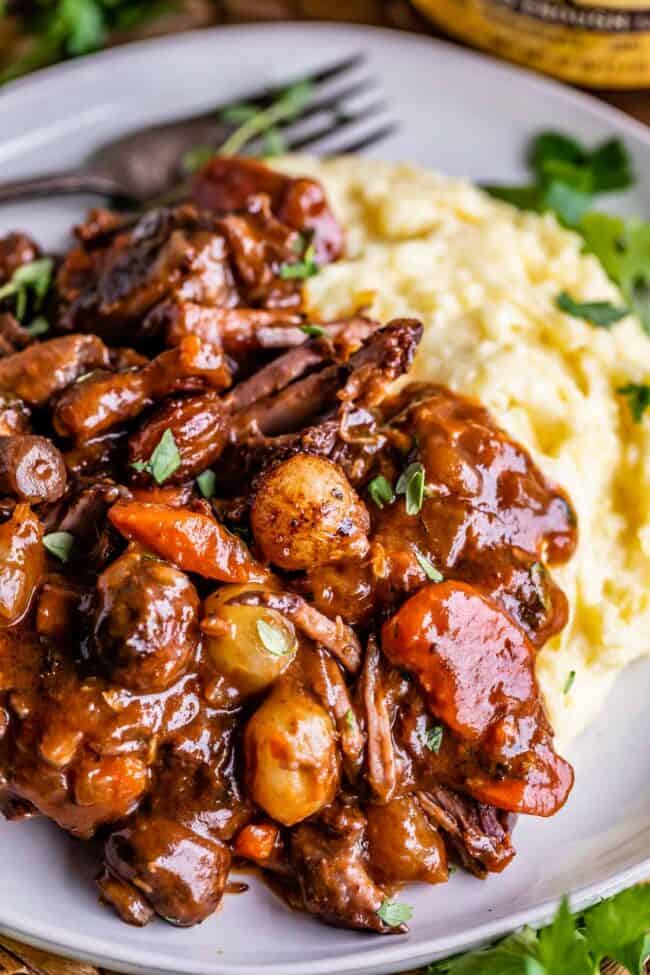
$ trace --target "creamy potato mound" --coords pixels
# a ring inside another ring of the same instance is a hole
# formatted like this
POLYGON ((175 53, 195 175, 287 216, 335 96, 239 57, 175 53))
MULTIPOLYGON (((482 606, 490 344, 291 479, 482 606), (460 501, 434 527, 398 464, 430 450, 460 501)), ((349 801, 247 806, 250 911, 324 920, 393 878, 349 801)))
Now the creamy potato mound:
POLYGON ((284 171, 314 176, 324 183, 336 213, 348 229, 348 259, 326 268, 308 282, 308 300, 316 318, 333 318, 368 303, 370 313, 384 322, 397 315, 421 318, 426 330, 410 378, 443 382, 459 392, 474 395, 489 407, 505 430, 526 445, 543 471, 567 489, 578 512, 580 539, 577 555, 565 566, 552 571, 572 604, 570 622, 561 635, 548 643, 538 658, 538 674, 560 743, 574 737, 600 710, 617 673, 632 660, 650 652, 650 417, 634 425, 627 402, 615 392, 626 381, 650 382, 650 340, 633 316, 605 330, 559 312, 554 299, 564 289, 578 301, 610 300, 619 306, 624 301, 595 258, 581 254, 581 238, 561 228, 552 216, 524 213, 494 200, 471 185, 415 167, 348 158, 325 162, 293 158, 277 163, 284 171), (564 693, 571 670, 577 675, 569 692, 564 693))

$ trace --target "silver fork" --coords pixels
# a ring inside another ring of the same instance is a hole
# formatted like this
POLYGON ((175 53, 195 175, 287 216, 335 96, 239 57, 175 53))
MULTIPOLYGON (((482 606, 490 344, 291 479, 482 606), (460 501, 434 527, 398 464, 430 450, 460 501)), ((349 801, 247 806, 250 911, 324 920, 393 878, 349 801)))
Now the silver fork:
MULTIPOLYGON (((84 193, 110 197, 115 204, 138 207, 165 197, 176 188, 187 173, 183 168, 183 158, 198 146, 220 147, 237 126, 223 122, 222 113, 236 104, 230 103, 208 112, 131 132, 101 146, 79 168, 0 183, 0 203, 12 202, 29 197, 84 193)), ((311 82, 310 98, 295 117, 279 125, 286 151, 310 150, 324 156, 362 151, 392 133, 398 126, 387 114, 385 101, 376 99, 360 108, 354 100, 377 91, 376 82, 366 73, 364 55, 356 54, 315 72, 299 80, 311 82)), ((262 89, 237 101, 236 105, 245 102, 267 109, 290 85, 262 89)))

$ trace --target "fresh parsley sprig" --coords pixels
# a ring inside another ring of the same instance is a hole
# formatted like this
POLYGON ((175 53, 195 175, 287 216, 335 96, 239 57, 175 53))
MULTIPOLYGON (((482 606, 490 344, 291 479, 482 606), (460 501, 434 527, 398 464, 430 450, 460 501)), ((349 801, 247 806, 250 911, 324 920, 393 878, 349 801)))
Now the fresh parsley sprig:
POLYGON ((220 147, 198 146, 188 151, 182 159, 183 170, 190 173, 194 172, 215 155, 226 156, 240 155, 255 139, 263 138, 263 155, 272 156, 281 154, 286 148, 281 132, 278 128, 279 124, 289 122, 298 117, 313 95, 313 82, 303 78, 288 87, 267 107, 244 102, 226 108, 220 114, 221 121, 225 124, 237 126, 220 147))
POLYGON ((10 298, 15 298, 15 313, 17 318, 22 321, 27 310, 29 295, 33 296, 35 307, 39 309, 51 285, 53 262, 50 258, 41 258, 20 266, 14 272, 10 280, 0 287, 0 301, 10 298))
POLYGON ((650 885, 639 885, 600 903, 586 912, 572 916, 566 897, 562 902, 551 924, 537 932, 527 928, 504 939, 493 946, 429 965, 428 975, 596 975, 603 960, 609 958, 622 964, 631 975, 643 975, 645 963, 650 956, 650 885))
POLYGON ((533 181, 525 186, 506 186, 490 184, 483 187, 492 195, 523 209, 554 212, 563 224, 574 228, 578 226, 583 215, 590 207, 595 194, 624 189, 633 184, 634 176, 629 155, 620 139, 605 140, 593 149, 588 149, 572 138, 558 132, 544 131, 532 140, 528 153, 528 162, 533 181))
POLYGON ((22 41, 18 48, 20 52, 15 58, 0 51, 0 84, 62 58, 78 56, 98 49, 103 46, 112 31, 127 31, 175 6, 177 0, 39 0, 39 3, 13 4, 9 15, 15 17, 22 41))

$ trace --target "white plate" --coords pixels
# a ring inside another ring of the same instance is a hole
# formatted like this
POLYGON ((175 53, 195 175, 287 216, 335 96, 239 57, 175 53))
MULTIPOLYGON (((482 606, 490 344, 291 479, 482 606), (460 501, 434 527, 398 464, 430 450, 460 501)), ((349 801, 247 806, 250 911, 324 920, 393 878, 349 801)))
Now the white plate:
MULTIPOLYGON (((415 907, 410 936, 385 938, 327 928, 306 916, 292 913, 260 883, 244 896, 227 897, 222 912, 195 929, 181 930, 159 922, 141 930, 124 925, 97 903, 91 880, 97 864, 84 848, 45 823, 0 824, 0 930, 36 944, 122 971, 208 975, 306 975, 397 972, 458 951, 524 923, 539 923, 548 918, 564 891, 577 907, 650 875, 649 707, 650 659, 635 666, 621 678, 601 719, 576 743, 569 756, 576 766, 577 784, 568 806, 554 820, 522 820, 514 833, 519 855, 507 872, 484 883, 458 873, 445 888, 410 888, 404 898, 415 907)), ((367 52, 403 124, 400 132, 374 152, 386 158, 414 160, 481 181, 523 178, 522 150, 529 135, 549 125, 591 140, 618 133, 624 136, 642 176, 620 206, 622 210, 647 216, 650 211, 650 139, 644 128, 594 100, 527 73, 428 39, 376 29, 311 25, 266 25, 219 29, 136 45, 45 71, 0 93, 0 174, 12 176, 75 163, 98 142, 136 125, 204 108, 266 82, 277 82, 358 50, 367 52)), ((57 243, 88 201, 47 201, 0 210, 0 232, 23 226, 49 244, 57 243)))

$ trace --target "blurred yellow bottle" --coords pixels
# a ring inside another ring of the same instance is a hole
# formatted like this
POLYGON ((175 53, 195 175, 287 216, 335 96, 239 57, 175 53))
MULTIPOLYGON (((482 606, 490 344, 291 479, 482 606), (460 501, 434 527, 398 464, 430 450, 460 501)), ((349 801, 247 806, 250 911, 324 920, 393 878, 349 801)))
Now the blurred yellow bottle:
POLYGON ((414 0, 415 5, 449 33, 497 55, 580 85, 599 87, 637 88, 650 85, 650 0, 597 0, 591 3, 566 0, 414 0))

